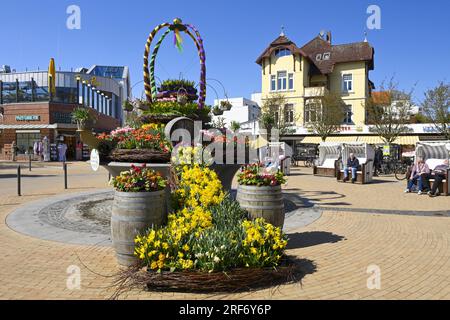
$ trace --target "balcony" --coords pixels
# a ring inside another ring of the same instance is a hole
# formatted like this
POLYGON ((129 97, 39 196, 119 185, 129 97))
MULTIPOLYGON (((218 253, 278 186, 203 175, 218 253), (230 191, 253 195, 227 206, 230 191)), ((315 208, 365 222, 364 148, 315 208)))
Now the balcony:
POLYGON ((328 89, 324 86, 319 86, 321 87, 305 87, 305 95, 304 93, 305 98, 308 98, 321 97, 328 93, 328 89))

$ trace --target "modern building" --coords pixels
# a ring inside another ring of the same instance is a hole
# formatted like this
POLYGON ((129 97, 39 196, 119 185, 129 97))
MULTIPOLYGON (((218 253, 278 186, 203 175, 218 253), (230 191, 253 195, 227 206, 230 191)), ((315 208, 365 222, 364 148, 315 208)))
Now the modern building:
POLYGON ((112 130, 123 124, 123 101, 130 97, 130 81, 127 67, 95 66, 89 69, 81 68, 75 72, 55 71, 54 79, 48 71, 11 72, 11 68, 5 66, 0 73, 0 157, 7 158, 8 148, 14 141, 17 147, 18 159, 30 152, 35 142, 41 141, 47 136, 53 145, 64 142, 68 147, 67 155, 69 160, 74 159, 79 138, 72 117, 72 109, 82 105, 93 109, 97 119, 93 130, 99 132, 112 130), (54 80, 54 90, 49 89, 52 85, 54 80))
POLYGON ((230 110, 224 111, 222 115, 213 116, 213 121, 218 121, 221 117, 228 129, 232 122, 237 122, 241 124, 254 121, 258 119, 261 113, 261 109, 259 105, 254 101, 241 97, 238 98, 222 99, 218 100, 214 100, 214 105, 220 105, 221 102, 229 102, 232 106, 230 110))
MULTIPOLYGON (((375 50, 366 39, 360 42, 345 44, 333 44, 331 32, 322 32, 302 47, 299 47, 282 32, 263 52, 255 62, 261 66, 262 83, 261 90, 261 106, 267 98, 276 94, 282 94, 286 100, 284 107, 283 114, 286 124, 291 126, 293 133, 280 138, 289 143, 294 150, 298 144, 318 144, 322 141, 310 128, 309 124, 315 121, 319 111, 316 100, 329 92, 340 96, 346 105, 346 111, 339 133, 326 140, 343 142, 358 141, 370 143, 383 143, 367 123, 366 102, 375 88, 374 84, 370 79, 370 73, 374 68, 374 62, 375 50)), ((404 145, 413 145, 423 137, 428 136, 415 131, 429 126, 411 127, 411 133, 399 138, 398 143, 404 145)), ((412 106, 411 113, 418 111, 412 106)))

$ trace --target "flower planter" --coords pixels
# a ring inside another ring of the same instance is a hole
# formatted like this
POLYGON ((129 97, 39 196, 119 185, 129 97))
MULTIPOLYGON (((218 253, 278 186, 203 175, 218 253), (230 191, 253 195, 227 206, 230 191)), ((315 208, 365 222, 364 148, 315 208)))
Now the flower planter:
POLYGON ((118 263, 124 266, 130 266, 138 262, 138 259, 134 256, 135 238, 139 233, 142 233, 152 226, 160 226, 166 221, 167 215, 165 190, 153 192, 121 192, 115 191, 111 220, 111 231, 113 246, 115 250, 118 263))
POLYGON ((252 219, 263 218, 274 226, 282 228, 284 224, 285 215, 283 195, 281 186, 249 186, 239 185, 237 192, 237 200, 243 209, 247 211, 252 219))
POLYGON ((109 157, 112 161, 121 162, 149 163, 169 163, 171 154, 169 152, 165 152, 148 149, 114 149, 109 157))

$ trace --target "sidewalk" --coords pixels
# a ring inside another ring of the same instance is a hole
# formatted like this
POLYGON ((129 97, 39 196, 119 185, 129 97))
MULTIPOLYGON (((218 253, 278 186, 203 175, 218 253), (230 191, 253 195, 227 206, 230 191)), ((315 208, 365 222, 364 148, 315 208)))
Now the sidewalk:
MULTIPOLYGON (((127 299, 364 299, 450 299, 450 218, 433 216, 417 216, 335 211, 326 211, 319 220, 306 227, 291 230, 288 254, 311 261, 315 268, 311 268, 300 284, 282 286, 276 289, 233 295, 199 295, 163 293, 151 293, 135 289, 120 298, 127 299), (367 289, 367 267, 377 265, 381 271, 381 290, 371 290, 367 289)), ((112 295, 111 276, 119 270, 114 257, 113 248, 105 247, 68 245, 31 238, 12 231, 5 223, 6 216, 16 208, 26 203, 60 194, 107 188, 107 172, 102 168, 94 174, 87 164, 75 165, 70 169, 78 175, 69 180, 69 190, 65 191, 49 177, 29 178, 39 186, 29 188, 24 197, 3 193, 8 180, 0 177, 0 242, 0 299, 107 299, 112 295), (66 285, 71 276, 67 271, 72 266, 79 267, 81 272, 81 290, 69 290, 66 285)), ((415 195, 404 195, 400 184, 387 182, 374 185, 375 190, 364 186, 337 184, 332 180, 316 179, 305 168, 289 178, 287 189, 320 204, 340 208, 395 208, 406 211, 410 205, 426 210, 441 210, 448 207, 449 198, 432 199, 415 195)), ((56 168, 36 169, 36 175, 46 175, 56 168)))

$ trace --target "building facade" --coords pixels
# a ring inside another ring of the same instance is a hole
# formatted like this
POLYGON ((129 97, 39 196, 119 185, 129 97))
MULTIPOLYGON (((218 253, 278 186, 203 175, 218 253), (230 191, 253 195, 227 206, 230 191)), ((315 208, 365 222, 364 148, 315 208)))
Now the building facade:
POLYGON ((346 116, 342 124, 346 126, 361 127, 365 124, 366 117, 365 108, 365 101, 370 96, 373 85, 369 78, 369 72, 374 69, 374 50, 367 41, 342 45, 333 45, 331 41, 331 33, 327 33, 326 37, 319 35, 301 48, 282 34, 269 45, 256 61, 262 68, 262 103, 272 94, 282 94, 286 99, 285 114, 289 115, 286 120, 292 123, 292 127, 299 133, 316 119, 317 113, 316 106, 311 102, 329 92, 340 95, 347 107, 346 116))
MULTIPOLYGON (((97 65, 88 70, 83 68, 75 72, 56 72, 54 81, 55 91, 49 88, 52 78, 47 71, 25 72, 10 72, 10 67, 0 74, 0 158, 10 160, 12 151, 11 146, 14 142, 17 159, 26 158, 28 154, 33 154, 33 146, 47 137, 53 149, 63 142, 67 147, 67 160, 75 160, 80 147, 80 141, 76 125, 72 119, 72 111, 79 106, 85 106, 91 108, 96 116, 96 119, 93 130, 97 132, 110 131, 122 125, 123 117, 122 104, 130 95, 128 68, 124 67, 104 67, 101 71, 97 65), (104 73, 109 68, 115 68, 117 76, 104 73)), ((88 154, 87 146, 82 146, 84 151, 84 159, 88 154)))
POLYGON ((224 111, 222 115, 214 115, 212 119, 214 121, 218 121, 221 117, 226 127, 229 128, 232 122, 236 122, 242 125, 242 124, 250 122, 255 121, 260 117, 261 110, 257 102, 241 97, 237 98, 214 100, 214 105, 220 105, 220 103, 228 101, 232 106, 230 110, 224 111))

